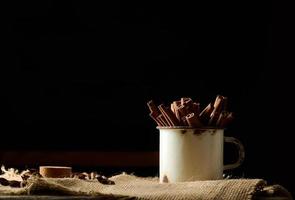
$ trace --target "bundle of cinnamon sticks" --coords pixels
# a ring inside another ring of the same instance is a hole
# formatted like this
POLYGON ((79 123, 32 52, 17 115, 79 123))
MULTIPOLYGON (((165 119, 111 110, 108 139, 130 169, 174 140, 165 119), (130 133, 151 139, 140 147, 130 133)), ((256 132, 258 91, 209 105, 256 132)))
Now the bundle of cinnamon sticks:
POLYGON ((150 117, 156 122, 158 126, 164 127, 185 126, 196 128, 205 127, 212 127, 223 128, 227 126, 233 119, 233 113, 227 111, 227 97, 217 95, 215 101, 210 103, 202 110, 200 110, 200 102, 195 102, 190 98, 184 97, 177 101, 171 103, 170 107, 167 107, 163 104, 156 106, 152 100, 147 103, 150 111, 150 117))

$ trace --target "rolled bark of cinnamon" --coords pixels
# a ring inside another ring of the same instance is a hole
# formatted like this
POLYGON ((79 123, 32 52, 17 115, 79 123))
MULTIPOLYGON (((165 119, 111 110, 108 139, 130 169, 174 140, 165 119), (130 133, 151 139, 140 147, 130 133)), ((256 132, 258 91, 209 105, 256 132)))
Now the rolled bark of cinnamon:
POLYGON ((166 125, 162 123, 158 118, 158 116, 155 116, 154 113, 150 113, 149 116, 156 122, 158 126, 164 126, 166 125))
POLYGON ((204 124, 208 124, 208 122, 210 118, 210 116, 214 108, 212 103, 211 103, 209 104, 205 107, 205 108, 199 115, 199 117, 202 123, 204 124))
POLYGON ((216 111, 215 113, 214 110, 210 116, 209 123, 208 125, 213 126, 217 124, 218 119, 220 115, 220 112, 216 111))
POLYGON ((186 119, 186 116, 185 116, 181 118, 181 123, 182 121, 183 126, 189 126, 189 125, 186 119))
POLYGON ((232 112, 228 113, 225 117, 220 123, 220 127, 225 127, 230 123, 233 121, 234 117, 232 112))
POLYGON ((221 112, 223 104, 223 97, 220 95, 219 94, 216 98, 215 103, 214 101, 214 106, 213 106, 214 108, 211 114, 211 118, 216 112, 218 116, 220 112, 221 112))
POLYGON ((223 111, 227 111, 228 107, 227 109, 228 105, 228 98, 227 97, 223 97, 222 110, 223 111))
POLYGON ((217 126, 220 127, 221 127, 221 125, 224 119, 226 118, 227 114, 224 110, 223 112, 221 112, 216 123, 217 126))
POLYGON ((177 126, 179 125, 179 121, 178 120, 171 110, 167 108, 162 104, 158 106, 159 109, 162 114, 165 118, 167 122, 168 122, 170 126, 177 126))
POLYGON ((202 124, 199 119, 198 116, 193 113, 191 113, 186 116, 186 120, 189 126, 194 127, 202 127, 202 124))
POLYGON ((219 95, 217 95, 215 101, 214 102, 214 106, 213 104, 214 108, 219 107, 219 104, 220 106, 222 99, 223 101, 223 96, 219 95))
POLYGON ((178 102, 174 101, 173 103, 174 111, 175 115, 179 122, 183 121, 181 119, 181 117, 179 111, 179 106, 181 105, 176 103, 178 102))
POLYGON ((178 108, 179 118, 181 119, 180 122, 181 120, 181 125, 188 126, 188 124, 186 120, 186 117, 189 113, 188 109, 183 105, 180 105, 178 108))
POLYGON ((170 107, 171 111, 175 114, 175 109, 176 109, 173 103, 171 103, 170 107))
POLYGON ((199 116, 200 112, 200 104, 198 103, 193 103, 193 111, 195 115, 199 116))
POLYGON ((178 107, 178 110, 181 118, 187 116, 185 115, 189 114, 187 108, 183 105, 182 105, 178 107))
POLYGON ((147 105, 149 108, 150 112, 155 113, 152 115, 156 116, 159 116, 161 114, 159 110, 152 100, 148 102, 147 105))
POLYGON ((157 118, 157 121, 158 119, 161 123, 162 124, 164 125, 162 126, 170 126, 166 119, 165 118, 161 113, 157 118))
POLYGON ((157 107, 152 100, 148 102, 147 105, 148 106, 151 113, 150 112, 150 117, 156 122, 158 126, 165 126, 166 124, 166 123, 162 121, 159 117, 160 114, 161 116, 161 112, 160 112, 157 107))
POLYGON ((189 99, 184 100, 182 104, 183 105, 186 107, 187 107, 188 111, 189 110, 193 108, 193 103, 192 99, 188 98, 189 99))
POLYGON ((191 98, 190 98, 185 97, 181 98, 181 105, 182 105, 186 104, 184 103, 191 100, 191 98))
POLYGON ((215 100, 214 104, 214 108, 210 116, 209 125, 216 125, 217 121, 222 110, 223 102, 223 97, 224 96, 218 95, 215 100))

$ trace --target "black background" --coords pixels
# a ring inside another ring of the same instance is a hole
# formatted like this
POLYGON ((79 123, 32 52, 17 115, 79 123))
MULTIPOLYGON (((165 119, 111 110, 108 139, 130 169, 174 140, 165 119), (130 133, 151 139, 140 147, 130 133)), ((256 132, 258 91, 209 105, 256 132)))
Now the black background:
POLYGON ((99 2, 73 1, 69 2, 51 1, 22 2, 20 1, 1 6, 4 49, 1 70, 1 151, 10 150, 51 150, 150 151, 158 150, 158 135, 153 122, 148 116, 146 102, 153 98, 157 103, 168 103, 181 97, 186 96, 199 100, 203 107, 219 93, 230 98, 230 108, 236 115, 235 121, 228 129, 226 134, 237 137, 244 143, 246 150, 246 159, 244 165, 236 174, 251 178, 263 178, 272 183, 282 184, 292 191, 291 181, 294 177, 293 150, 293 106, 292 87, 293 79, 291 71, 292 34, 290 6, 267 1, 253 1, 241 2, 237 1, 196 3, 163 1, 159 2, 125 2, 115 1, 99 2))

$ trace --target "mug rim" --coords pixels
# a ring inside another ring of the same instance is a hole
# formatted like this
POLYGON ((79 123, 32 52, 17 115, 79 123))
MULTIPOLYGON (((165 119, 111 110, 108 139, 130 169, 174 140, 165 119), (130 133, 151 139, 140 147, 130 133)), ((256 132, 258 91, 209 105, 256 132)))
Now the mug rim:
POLYGON ((169 129, 184 130, 225 130, 225 128, 215 127, 202 127, 198 128, 189 126, 157 126, 156 128, 160 130, 163 129, 169 129))

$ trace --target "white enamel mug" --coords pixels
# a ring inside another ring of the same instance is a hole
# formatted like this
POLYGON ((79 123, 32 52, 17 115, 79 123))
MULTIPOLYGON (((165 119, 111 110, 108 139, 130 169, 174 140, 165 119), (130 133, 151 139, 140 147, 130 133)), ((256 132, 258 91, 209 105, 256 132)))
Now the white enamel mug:
POLYGON ((204 128, 196 129, 198 128, 170 127, 157 127, 160 132, 160 182, 168 182, 170 183, 177 182, 203 180, 214 180, 223 179, 223 170, 233 169, 239 166, 243 162, 245 153, 244 148, 240 141, 232 137, 224 137, 224 129, 204 128), (239 154, 238 160, 234 164, 224 165, 223 162, 223 150, 224 142, 232 143, 237 147, 239 154))

